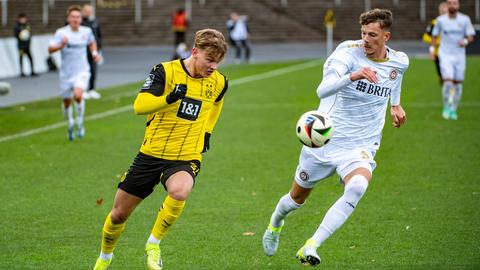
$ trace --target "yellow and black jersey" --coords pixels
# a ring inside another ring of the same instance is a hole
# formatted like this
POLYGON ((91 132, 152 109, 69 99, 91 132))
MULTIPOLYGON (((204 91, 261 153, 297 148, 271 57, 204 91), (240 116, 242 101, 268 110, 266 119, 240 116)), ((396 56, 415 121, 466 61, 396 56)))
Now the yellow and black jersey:
MULTIPOLYGON (((434 28, 437 22, 436 23, 436 19, 433 19, 427 27, 422 37, 422 39, 425 43, 430 44, 431 44, 433 28, 434 28)), ((435 48, 434 55, 437 56, 438 56, 438 50, 440 43, 440 36, 438 36, 434 47, 435 48)))
POLYGON ((205 133, 212 133, 214 127, 221 111, 223 103, 223 97, 228 87, 227 77, 216 71, 206 78, 193 78, 188 72, 182 60, 175 60, 156 65, 152 69, 135 100, 134 109, 137 114, 147 114, 147 121, 145 135, 140 149, 142 153, 155 157, 168 160, 201 160, 201 152, 204 146, 204 139, 205 133), (166 97, 176 86, 181 84, 186 85, 187 89, 185 97, 171 104, 166 103, 166 97))

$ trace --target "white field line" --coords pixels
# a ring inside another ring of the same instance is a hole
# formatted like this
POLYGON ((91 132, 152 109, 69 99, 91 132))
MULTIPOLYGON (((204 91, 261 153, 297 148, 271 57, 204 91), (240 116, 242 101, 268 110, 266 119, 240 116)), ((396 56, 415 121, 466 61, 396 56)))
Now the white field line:
MULTIPOLYGON (((314 67, 319 65, 323 62, 315 61, 311 61, 304 63, 274 70, 233 80, 229 82, 229 86, 233 86, 278 76, 292 72, 298 71, 314 67)), ((53 124, 44 126, 39 128, 33 129, 18 133, 1 137, 0 138, 0 143, 13 140, 20 138, 29 136, 66 126, 66 122, 60 122, 53 124)), ((129 111, 132 109, 132 105, 126 105, 118 108, 95 114, 85 117, 85 121, 95 120, 103 118, 119 113, 129 111)), ((135 93, 126 92, 115 97, 117 97, 130 95, 135 93)))

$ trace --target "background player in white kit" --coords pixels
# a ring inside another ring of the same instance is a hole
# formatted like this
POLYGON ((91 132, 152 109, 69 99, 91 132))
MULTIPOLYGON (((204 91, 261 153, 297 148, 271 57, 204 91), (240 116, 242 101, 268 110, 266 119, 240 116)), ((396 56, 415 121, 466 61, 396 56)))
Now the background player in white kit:
POLYGON ((263 247, 268 256, 273 256, 278 247, 280 234, 286 217, 290 212, 299 208, 305 201, 315 184, 337 172, 345 186, 343 194, 327 212, 322 222, 315 233, 296 254, 301 263, 314 266, 321 261, 316 252, 318 247, 347 220, 366 190, 375 167, 374 155, 380 144, 381 134, 384 125, 387 106, 390 98, 391 112, 394 126, 398 128, 406 121, 406 115, 400 104, 401 81, 409 63, 408 58, 405 53, 394 51, 385 45, 390 38, 390 29, 392 22, 392 12, 384 9, 375 9, 364 13, 360 17, 362 40, 342 42, 327 60, 324 66, 323 79, 316 92, 321 99, 319 110, 330 114, 335 130, 332 139, 324 147, 316 148, 303 147, 293 183, 290 191, 280 199, 271 217, 269 225, 263 237, 263 247))
POLYGON ((448 119, 457 120, 457 109, 461 98, 466 65, 466 46, 473 42, 475 31, 471 22, 470 17, 459 12, 459 0, 447 0, 448 13, 437 17, 437 22, 432 32, 432 45, 429 50, 433 58, 432 47, 435 43, 438 36, 441 35, 438 57, 439 57, 440 69, 443 81, 442 89, 443 103, 443 109, 442 114, 443 118, 448 119))
POLYGON ((94 36, 90 27, 80 26, 82 19, 81 8, 78 6, 70 6, 67 11, 67 19, 68 25, 58 29, 55 34, 48 47, 49 53, 52 53, 61 50, 61 54, 60 83, 59 83, 61 94, 63 98, 63 109, 65 117, 68 122, 68 136, 69 140, 74 140, 74 123, 72 106, 72 97, 75 101, 77 129, 77 136, 81 138, 85 133, 85 129, 83 123, 83 117, 85 109, 85 103, 82 97, 83 92, 87 89, 89 83, 90 73, 90 69, 87 57, 87 48, 91 51, 94 61, 98 63, 99 57, 94 36))

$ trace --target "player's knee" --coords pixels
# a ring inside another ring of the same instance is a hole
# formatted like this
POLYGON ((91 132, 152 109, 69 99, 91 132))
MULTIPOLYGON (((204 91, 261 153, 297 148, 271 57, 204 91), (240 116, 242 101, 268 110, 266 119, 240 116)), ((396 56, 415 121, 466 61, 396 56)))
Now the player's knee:
POLYGON ((171 190, 168 191, 169 196, 174 199, 176 200, 183 201, 187 199, 191 191, 191 188, 183 187, 185 188, 179 188, 171 190))
POLYGON ((294 194, 290 193, 290 195, 293 201, 297 204, 301 205, 305 202, 307 198, 308 197, 303 194, 297 193, 294 194))
POLYGON ((113 209, 110 214, 110 218, 113 224, 121 224, 126 222, 128 218, 128 214, 123 212, 122 211, 117 209, 113 209))
POLYGON ((347 194, 347 192, 353 196, 354 196, 359 199, 364 195, 367 189, 369 183, 366 177, 362 175, 354 175, 349 181, 345 187, 345 191, 347 194))
POLYGON ((194 180, 190 174, 184 171, 179 171, 173 175, 166 181, 165 185, 168 193, 171 198, 178 200, 186 200, 188 197, 193 187, 194 180))

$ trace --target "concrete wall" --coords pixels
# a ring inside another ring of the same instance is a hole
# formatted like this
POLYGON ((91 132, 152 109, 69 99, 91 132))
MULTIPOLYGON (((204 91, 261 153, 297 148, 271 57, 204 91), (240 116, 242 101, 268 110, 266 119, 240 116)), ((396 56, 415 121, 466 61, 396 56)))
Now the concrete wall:
MULTIPOLYGON (((19 53, 17 47, 17 42, 15 38, 0 38, 0 78, 20 76, 19 53)), ((53 38, 53 35, 38 35, 32 37, 31 45, 31 49, 34 65, 34 72, 39 73, 47 72, 48 68, 46 60, 49 55, 48 50, 48 41, 53 38)), ((29 61, 27 57, 23 57, 24 73, 28 75, 31 73, 29 61)), ((53 56, 58 66, 60 63, 60 53, 56 53, 51 56, 53 56)))

